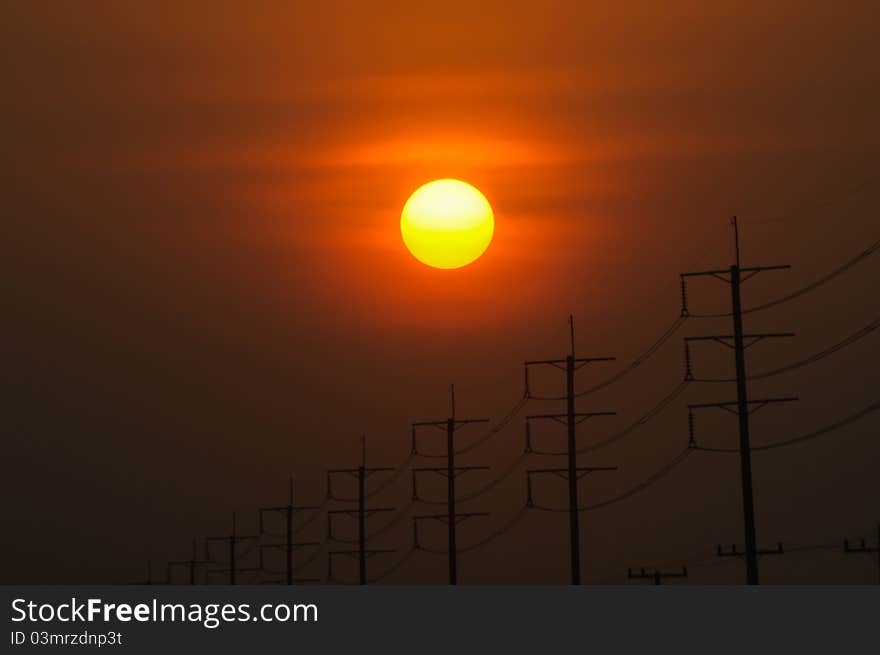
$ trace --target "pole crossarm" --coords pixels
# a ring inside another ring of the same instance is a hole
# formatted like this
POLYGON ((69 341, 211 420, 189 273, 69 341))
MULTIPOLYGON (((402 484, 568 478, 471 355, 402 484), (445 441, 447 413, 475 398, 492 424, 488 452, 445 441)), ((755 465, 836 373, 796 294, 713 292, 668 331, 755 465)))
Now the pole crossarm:
MULTIPOLYGON (((526 472, 528 475, 535 474, 559 474, 563 473, 567 474, 570 470, 567 468, 543 468, 539 469, 527 469, 526 472)), ((576 467, 575 470, 580 473, 586 473, 598 471, 611 471, 618 470, 618 466, 591 466, 589 467, 576 467)))
MULTIPOLYGON (((425 520, 435 520, 444 523, 448 523, 449 517, 447 513, 438 513, 432 514, 416 515, 412 517, 414 521, 425 520)), ((490 512, 457 512, 455 517, 457 522, 459 523, 469 518, 490 516, 490 512)))
MULTIPOLYGON (((729 548, 725 548, 721 545, 717 545, 716 554, 719 557, 744 557, 747 555, 746 551, 740 550, 736 544, 732 544, 729 548)), ((783 555, 785 554, 782 542, 778 542, 774 548, 755 549, 755 555, 783 555)))
MULTIPOLYGON (((745 404, 747 406, 754 406, 756 407, 746 413, 751 414, 770 404, 800 401, 798 397, 779 397, 777 398, 769 398, 748 400, 745 404)), ((734 414, 739 414, 739 411, 731 409, 731 407, 738 407, 740 403, 737 401, 724 401, 722 402, 715 402, 688 404, 689 412, 696 409, 715 408, 722 409, 734 414)), ((693 427, 691 424, 691 433, 693 438, 693 427)))
MULTIPOLYGON (((526 369, 526 383, 528 389, 528 366, 547 365, 553 366, 561 370, 565 370, 569 359, 530 360, 523 363, 526 369)), ((572 363, 581 365, 574 368, 578 369, 589 363, 616 361, 616 357, 588 357, 586 358, 573 358, 572 363)))
POLYGON ((527 423, 532 420, 552 420, 567 426, 569 418, 573 418, 576 425, 594 417, 613 416, 617 415, 617 412, 575 412, 570 415, 568 413, 550 414, 531 415, 525 417, 527 423))
POLYGON ((302 542, 296 542, 289 544, 285 543, 269 544, 261 544, 259 548, 266 549, 282 549, 286 550, 290 547, 304 547, 317 546, 321 544, 321 542, 313 541, 306 541, 302 542))
MULTIPOLYGON (((347 550, 336 550, 328 551, 328 555, 332 556, 337 555, 342 555, 354 557, 359 556, 361 552, 359 549, 349 549, 347 550)), ((364 553, 368 556, 397 552, 393 549, 365 549, 364 553)))
MULTIPOLYGON (((447 467, 414 467, 412 470, 413 478, 412 482, 413 494, 413 498, 417 498, 417 493, 416 474, 421 473, 434 473, 443 477, 448 477, 451 470, 447 467)), ((456 466, 452 468, 452 476, 457 478, 460 474, 475 471, 481 471, 490 470, 490 466, 456 466)))
POLYGON ((664 571, 660 569, 645 567, 640 567, 637 569, 627 568, 627 579, 649 579, 653 581, 655 585, 661 585, 663 579, 672 578, 688 578, 687 566, 682 566, 680 570, 674 571, 664 571))
MULTIPOLYGON (((736 347, 735 345, 736 335, 726 334, 724 335, 691 336, 683 338, 686 344, 699 341, 713 341, 732 349, 736 347)), ((775 338, 787 338, 797 336, 792 332, 780 332, 778 333, 765 333, 745 334, 741 335, 744 340, 751 340, 747 343, 742 346, 746 349, 766 339, 775 338)))
POLYGON ((395 467, 358 467, 354 468, 334 469, 327 470, 327 474, 347 474, 357 476, 361 470, 367 473, 395 471, 395 467))
MULTIPOLYGON (((747 273, 756 274, 761 272, 779 270, 786 270, 792 267, 789 265, 770 265, 768 266, 742 267, 739 268, 740 273, 747 273)), ((718 269, 712 270, 680 273, 680 277, 684 278, 689 277, 707 276, 718 277, 730 274, 730 269, 718 269)), ((729 281, 725 277, 723 281, 729 281)))

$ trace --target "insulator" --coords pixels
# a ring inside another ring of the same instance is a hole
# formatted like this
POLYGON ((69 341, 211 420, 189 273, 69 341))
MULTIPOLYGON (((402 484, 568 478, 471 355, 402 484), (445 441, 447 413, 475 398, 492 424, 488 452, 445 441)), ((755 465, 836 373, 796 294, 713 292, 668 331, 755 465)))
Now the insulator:
POLYGON ((681 317, 685 318, 689 316, 688 302, 687 295, 687 289, 685 280, 683 276, 680 277, 681 291, 681 317))
POLYGON ((684 377, 685 381, 693 381, 694 378, 692 370, 692 362, 690 348, 688 342, 685 342, 685 373, 684 377))

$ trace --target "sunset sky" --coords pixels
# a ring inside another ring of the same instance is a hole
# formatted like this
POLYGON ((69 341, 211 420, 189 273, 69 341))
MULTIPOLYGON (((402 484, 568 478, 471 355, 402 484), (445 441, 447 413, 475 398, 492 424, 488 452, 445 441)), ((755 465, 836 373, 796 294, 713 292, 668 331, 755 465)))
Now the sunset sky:
MULTIPOLYGON (((579 389, 636 357, 679 316, 679 272, 732 264, 731 215, 739 216, 744 265, 792 263, 792 271, 768 273, 744 286, 747 306, 807 284, 876 241, 880 200, 880 8, 875 1, 836 3, 772 2, 215 2, 16 3, 6 8, 3 28, 2 289, 3 500, 0 581, 13 582, 122 582, 143 576, 144 561, 186 558, 192 537, 225 534, 234 508, 246 532, 255 529, 254 507, 284 502, 287 474, 294 473, 301 502, 321 500, 325 469, 357 465, 360 434, 367 434, 368 464, 396 465, 408 454, 410 422, 447 417, 449 383, 456 383, 459 414, 499 419, 522 395, 522 361, 566 355, 569 313, 575 316, 578 355, 620 358, 579 373, 579 389), (484 192, 495 213, 495 238, 481 259, 459 270, 423 266, 404 248, 399 227, 401 208, 417 186, 446 176, 466 180, 484 192)), ((738 462, 701 453, 645 495, 584 518, 584 578, 593 581, 742 539, 738 462)), ((877 521, 878 417, 874 416, 824 440, 754 458, 759 542, 818 543, 870 529, 877 521)), ((747 317, 746 330, 797 332, 797 338, 749 349, 750 369, 767 369, 824 349, 877 318, 878 261, 868 260, 833 283, 792 303, 747 317)), ((755 394, 800 396, 799 405, 767 409, 754 419, 754 441, 767 441, 817 428, 878 399, 877 336, 797 373, 754 383, 755 394)), ((461 582, 565 582, 567 574, 566 516, 531 515, 508 538, 459 561, 461 582)), ((632 437, 582 462, 620 465, 620 471, 584 482, 584 499, 611 495, 657 470, 687 444, 686 402, 733 399, 731 385, 694 385, 682 399, 632 437)), ((581 410, 617 410, 620 417, 584 425, 583 442, 631 422, 679 383, 684 366, 680 336, 730 331, 728 321, 692 320, 650 361, 609 389, 579 401, 581 410)), ((767 582, 858 582, 871 577, 870 562, 822 553, 763 562, 767 582)), ((517 474, 473 510, 492 510, 492 518, 461 527, 460 542, 472 543, 522 506, 526 478, 517 474)), ((462 463, 504 468, 523 448, 523 422, 521 418, 462 463)), ((692 310, 727 311, 730 291, 714 280, 691 283, 692 310)), ((732 375, 729 351, 705 343, 694 350, 695 366, 708 375, 732 375)), ((712 443, 735 445, 735 418, 707 414, 699 429, 712 443)), ((398 581, 444 582, 445 563, 424 555, 398 581)), ((727 562, 693 574, 701 582, 739 582, 741 566, 727 562)), ((532 380, 549 395, 563 391, 563 376, 546 370, 532 380)), ((562 448, 564 428, 544 424, 536 432, 547 447, 562 448)), ((564 503, 562 481, 545 480, 540 488, 548 503, 564 503)), ((406 478, 379 504, 406 504, 406 478)), ((377 546, 406 548, 408 526, 377 546)), ((561 404, 534 401, 525 413, 563 410, 561 404)))

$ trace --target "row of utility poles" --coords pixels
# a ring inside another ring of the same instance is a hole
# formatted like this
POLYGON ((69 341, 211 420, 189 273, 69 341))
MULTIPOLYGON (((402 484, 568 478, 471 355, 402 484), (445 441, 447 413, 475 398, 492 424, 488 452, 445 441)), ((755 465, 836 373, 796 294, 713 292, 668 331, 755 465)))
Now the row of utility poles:
MULTIPOLYGON (((741 267, 738 226, 735 216, 732 220, 734 239, 735 261, 729 268, 681 273, 682 317, 689 316, 686 281, 698 277, 712 277, 729 284, 731 305, 732 333, 685 337, 686 379, 692 379, 690 345, 702 341, 714 341, 731 349, 734 356, 736 400, 688 404, 691 445, 695 445, 693 413, 706 408, 718 408, 731 412, 738 417, 744 544, 743 552, 734 545, 728 550, 718 548, 718 556, 743 557, 746 563, 746 584, 759 585, 758 556, 784 553, 780 543, 775 549, 759 549, 757 543, 754 494, 752 476, 749 417, 754 411, 771 404, 797 401, 796 397, 749 398, 745 351, 751 346, 768 339, 795 336, 790 332, 768 332, 746 333, 743 328, 742 283, 763 272, 789 269, 788 265, 741 267)), ((533 360, 524 362, 527 377, 530 366, 548 365, 564 370, 566 377, 566 413, 528 415, 525 421, 554 420, 567 427, 567 467, 526 469, 530 491, 532 476, 550 474, 565 478, 568 486, 568 500, 571 585, 581 584, 580 510, 578 480, 589 473, 615 471, 617 466, 577 466, 577 426, 588 419, 616 415, 613 411, 576 411, 575 372, 588 364, 615 361, 613 357, 576 357, 573 318, 569 316, 570 352, 564 359, 533 360)), ((417 497, 416 478, 424 472, 446 477, 447 494, 446 513, 414 515, 414 539, 417 544, 419 521, 439 521, 447 524, 449 584, 458 584, 456 525, 468 518, 487 516, 486 512, 458 512, 456 505, 456 480, 459 475, 489 468, 484 466, 457 466, 455 459, 455 433, 470 424, 487 423, 488 419, 464 419, 456 416, 454 386, 450 388, 451 412, 448 419, 413 423, 413 454, 417 452, 417 429, 427 427, 438 428, 446 433, 446 467, 416 467, 412 469, 414 501, 417 497)), ((366 520, 377 514, 395 511, 394 507, 366 507, 366 480, 372 475, 394 471, 392 467, 366 467, 366 441, 363 440, 361 466, 328 471, 328 494, 332 498, 331 479, 338 475, 353 476, 358 483, 357 508, 328 510, 328 536, 332 537, 333 516, 344 515, 357 519, 357 549, 336 550, 328 552, 328 578, 333 578, 333 560, 335 556, 349 556, 358 559, 360 584, 367 584, 367 561, 369 557, 395 551, 367 548, 366 520)), ((315 546, 316 542, 295 542, 293 538, 293 517, 297 510, 318 510, 317 506, 294 506, 292 480, 288 506, 260 508, 261 528, 263 512, 280 512, 286 514, 287 542, 266 547, 283 549, 286 554, 286 582, 293 585, 293 552, 295 547, 315 546)), ((248 569, 236 568, 236 543, 258 537, 236 535, 234 514, 230 536, 207 539, 205 560, 197 560, 194 552, 192 560, 173 562, 170 566, 189 565, 191 582, 195 580, 195 568, 211 562, 207 544, 212 541, 225 541, 228 545, 228 566, 229 584, 235 584, 235 574, 248 569)), ((659 585, 664 578, 688 576, 685 568, 679 571, 641 568, 627 570, 630 579, 650 579, 659 585)), ((878 553, 878 572, 880 568, 880 530, 878 526, 878 547, 871 549, 863 541, 858 545, 845 544, 846 553, 878 553)))

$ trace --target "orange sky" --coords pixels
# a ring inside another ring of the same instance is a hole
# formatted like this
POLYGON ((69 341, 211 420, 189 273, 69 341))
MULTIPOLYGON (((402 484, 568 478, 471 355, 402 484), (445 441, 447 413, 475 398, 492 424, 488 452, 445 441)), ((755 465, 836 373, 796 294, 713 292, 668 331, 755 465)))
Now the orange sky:
MULTIPOLYGON (((4 128, 4 294, 12 306, 7 396, 15 399, 11 424, 23 435, 13 451, 26 463, 15 482, 29 488, 35 504, 8 511, 15 525, 49 536, 30 511, 53 498, 43 476, 78 484, 64 511, 103 525, 115 521, 140 545, 132 560, 149 550, 144 526, 99 502, 109 490, 170 531, 155 549, 188 544, 195 520, 206 533, 234 506, 263 501, 293 469, 318 491, 321 467, 350 464, 361 431, 372 434, 377 455, 396 462, 405 448, 408 422, 445 413, 448 382, 460 384, 463 411, 497 415, 519 391, 522 359, 564 354, 566 315, 574 312, 585 354, 633 355, 678 315, 677 273, 700 266, 727 266, 732 255, 728 216, 740 215, 746 262, 792 262, 796 269, 748 292, 768 296, 805 282, 876 239, 877 185, 850 192, 876 175, 880 136, 880 66, 876 1, 815 8, 794 0, 770 3, 443 2, 202 3, 82 2, 49 8, 25 2, 8 9, 3 28, 4 128), (459 271, 438 271, 419 264, 405 250, 398 231, 399 210, 415 187, 440 176, 462 178, 483 190, 496 212, 495 240, 480 261, 459 271), (81 462, 80 474, 65 472, 65 457, 81 462), (48 469, 37 476, 31 462, 45 455, 48 469)), ((829 342, 871 319, 876 308, 838 292, 769 320, 805 333, 792 354, 829 342)), ((679 374, 677 346, 635 385, 600 400, 637 413, 679 374)), ((74 546, 82 557, 108 547, 103 528, 74 546)), ((102 580, 126 571, 126 561, 89 564, 102 580)), ((841 401, 869 386, 863 374, 839 392, 841 401)), ((872 289, 871 273, 854 274, 853 293, 872 289)), ((617 456, 651 464, 653 458, 625 448, 617 456)), ((725 303, 709 289, 695 292, 700 303, 725 303)), ((821 375, 801 393, 820 395, 821 375)), ((835 401, 823 396, 818 409, 831 412, 835 401)), ((829 477, 847 476, 843 462, 829 477)), ((665 427, 680 430, 680 413, 665 427)))

